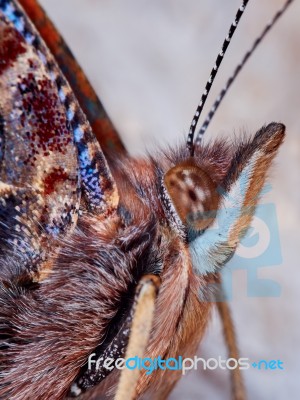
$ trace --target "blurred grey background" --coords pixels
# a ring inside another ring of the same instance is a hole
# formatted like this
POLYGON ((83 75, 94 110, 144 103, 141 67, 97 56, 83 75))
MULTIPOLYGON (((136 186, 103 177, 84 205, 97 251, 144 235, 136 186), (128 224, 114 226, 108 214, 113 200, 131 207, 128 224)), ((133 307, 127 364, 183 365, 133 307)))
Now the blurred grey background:
MULTIPOLYGON (((132 154, 140 155, 157 147, 178 142, 184 139, 211 68, 239 4, 238 0, 40 0, 63 35, 88 76, 132 154)), ((231 302, 242 356, 252 359, 281 359, 284 363, 284 371, 259 371, 251 368, 244 373, 249 399, 299 399, 300 383, 299 347, 300 333, 299 292, 300 278, 299 252, 300 148, 299 120, 300 92, 300 1, 295 1, 253 56, 226 97, 206 135, 206 139, 242 132, 253 133, 267 122, 280 121, 287 125, 287 138, 271 175, 272 190, 262 201, 276 206, 283 260, 281 264, 258 269, 259 276, 277 281, 281 287, 281 296, 248 298, 246 270, 233 271, 233 298, 231 302)), ((228 51, 208 102, 211 103, 246 50, 277 9, 283 4, 283 0, 251 0, 228 51)), ((217 370, 208 372, 195 370, 182 379, 171 396, 171 400, 188 399, 230 399, 229 377, 227 372, 217 370)), ((207 358, 226 354, 218 320, 215 315, 197 355, 207 358)))

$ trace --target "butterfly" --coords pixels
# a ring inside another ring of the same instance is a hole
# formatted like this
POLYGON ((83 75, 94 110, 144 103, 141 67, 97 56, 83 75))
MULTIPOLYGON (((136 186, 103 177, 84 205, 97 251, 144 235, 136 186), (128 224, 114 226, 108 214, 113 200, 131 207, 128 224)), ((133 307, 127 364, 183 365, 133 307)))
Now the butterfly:
MULTIPOLYGON (((203 144, 202 138, 217 107, 237 74, 264 36, 291 2, 287 1, 250 50, 220 95, 196 137, 196 127, 211 86, 233 34, 248 2, 244 1, 238 11, 220 52, 192 121, 186 144, 158 152, 148 157, 136 158, 130 156, 95 93, 64 42, 35 0, 0 0, 0 350, 0 398, 20 399, 105 398, 127 399, 143 397, 166 398, 180 377, 180 371, 156 370, 149 376, 145 371, 111 370, 105 367, 105 359, 135 356, 157 358, 189 357, 194 354, 209 321, 215 299, 221 294, 220 271, 233 255, 239 242, 249 226, 264 185, 268 171, 285 135, 285 127, 277 122, 263 127, 251 138, 242 138, 234 143, 218 140, 210 144, 203 144), (93 353, 98 361, 89 365, 88 360, 93 353)), ((238 359, 233 327, 227 303, 223 301, 217 303, 224 325, 229 354, 238 359)), ((244 398, 244 390, 239 371, 235 370, 232 375, 234 398, 244 398)))

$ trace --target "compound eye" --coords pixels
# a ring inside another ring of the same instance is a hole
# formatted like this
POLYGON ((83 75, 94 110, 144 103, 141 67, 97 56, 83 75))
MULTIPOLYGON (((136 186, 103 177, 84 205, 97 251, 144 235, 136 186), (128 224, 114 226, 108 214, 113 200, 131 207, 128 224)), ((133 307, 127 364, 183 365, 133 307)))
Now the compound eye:
POLYGON ((164 183, 170 198, 179 217, 183 224, 190 228, 199 231, 207 228, 213 221, 216 215, 220 198, 216 185, 207 173, 197 166, 184 163, 174 167, 167 172, 164 178, 164 183))

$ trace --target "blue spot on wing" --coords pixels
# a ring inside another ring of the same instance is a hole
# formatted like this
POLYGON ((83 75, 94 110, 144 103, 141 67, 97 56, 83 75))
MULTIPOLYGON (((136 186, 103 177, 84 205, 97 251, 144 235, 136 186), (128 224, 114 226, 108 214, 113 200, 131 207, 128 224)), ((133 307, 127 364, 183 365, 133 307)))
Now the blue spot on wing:
POLYGON ((96 160, 92 158, 90 154, 87 145, 83 142, 77 143, 79 161, 80 173, 82 181, 82 185, 87 195, 91 207, 92 206, 100 206, 103 199, 103 193, 100 182, 100 174, 96 164, 96 160))

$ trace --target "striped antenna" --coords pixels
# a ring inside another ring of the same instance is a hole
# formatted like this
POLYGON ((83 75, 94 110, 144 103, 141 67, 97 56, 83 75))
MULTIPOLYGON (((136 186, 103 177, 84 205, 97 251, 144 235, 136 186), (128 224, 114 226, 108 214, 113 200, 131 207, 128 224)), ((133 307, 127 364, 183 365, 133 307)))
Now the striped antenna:
POLYGON ((252 46, 248 52, 244 56, 240 64, 237 66, 232 75, 228 80, 226 84, 215 101, 209 112, 196 137, 195 146, 200 146, 203 136, 206 130, 221 102, 231 85, 252 54, 260 43, 282 15, 288 7, 294 0, 287 0, 283 7, 278 11, 268 25, 264 29, 260 35, 254 42, 252 46))
POLYGON ((215 64, 212 70, 209 78, 207 82, 199 104, 194 115, 189 131, 187 141, 187 147, 190 151, 190 155, 193 156, 194 154, 194 136, 197 124, 205 103, 213 82, 217 73, 226 51, 234 33, 241 18, 243 14, 249 0, 243 0, 241 5, 238 10, 236 14, 234 22, 231 25, 228 34, 225 39, 222 46, 221 50, 217 57, 215 64))

